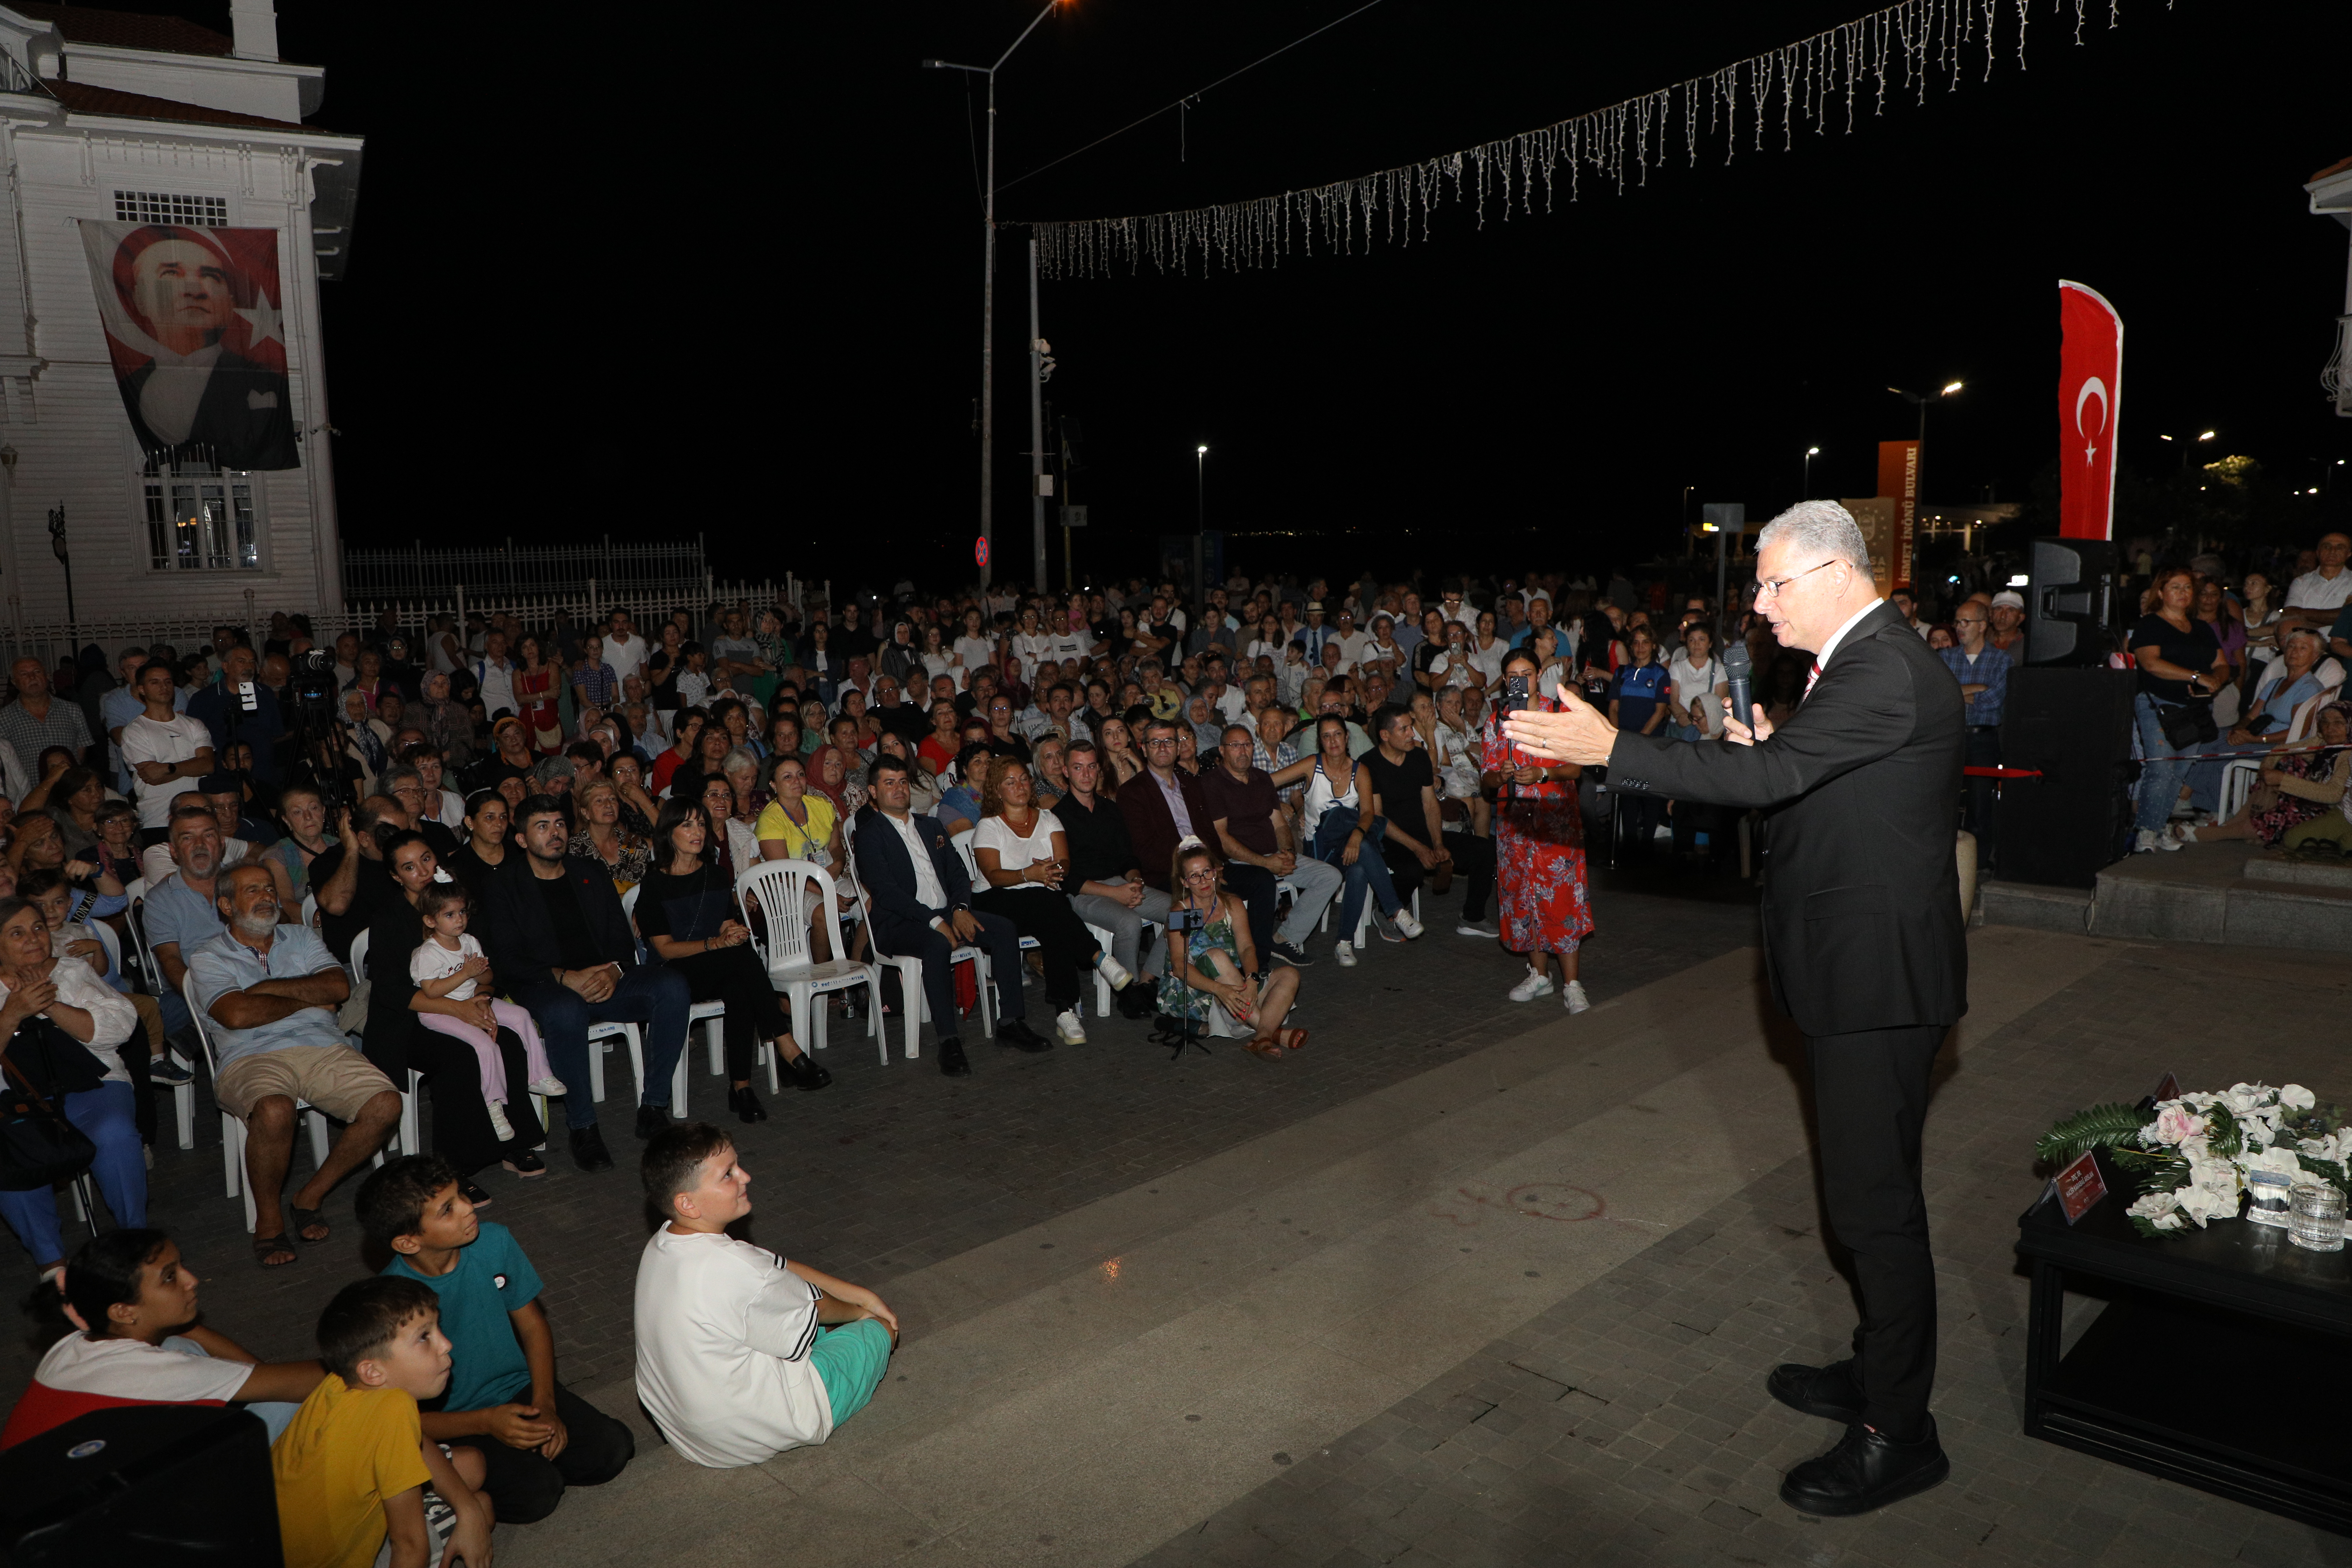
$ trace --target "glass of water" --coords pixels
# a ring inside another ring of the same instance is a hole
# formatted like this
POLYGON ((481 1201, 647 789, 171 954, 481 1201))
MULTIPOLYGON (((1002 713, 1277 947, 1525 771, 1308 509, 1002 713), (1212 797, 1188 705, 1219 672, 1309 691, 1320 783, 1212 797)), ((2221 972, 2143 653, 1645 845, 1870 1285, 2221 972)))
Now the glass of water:
POLYGON ((2292 1180, 2286 1173, 2271 1170, 2254 1170, 2247 1175, 2249 1203, 2245 1218, 2253 1224, 2285 1228, 2290 1225, 2292 1180))
POLYGON ((2288 1237, 2294 1245, 2309 1249, 2326 1252, 2341 1250, 2345 1244, 2347 1200, 2343 1190, 2327 1184, 2303 1184, 2293 1188, 2288 1237))

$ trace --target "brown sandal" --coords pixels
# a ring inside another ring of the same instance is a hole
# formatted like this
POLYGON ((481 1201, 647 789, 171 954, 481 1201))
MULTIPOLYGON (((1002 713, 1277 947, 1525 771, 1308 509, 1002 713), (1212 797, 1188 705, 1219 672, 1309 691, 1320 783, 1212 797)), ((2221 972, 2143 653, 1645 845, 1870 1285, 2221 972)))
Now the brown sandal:
POLYGON ((1277 1043, 1283 1044, 1291 1053, 1302 1050, 1306 1047, 1309 1033, 1305 1027, 1277 1030, 1277 1043), (1292 1037, 1288 1041, 1283 1041, 1281 1037, 1285 1035, 1292 1037))
POLYGON ((1282 1059, 1286 1049, 1278 1040, 1262 1041, 1254 1037, 1243 1043, 1244 1048, 1261 1060, 1276 1061, 1282 1059))

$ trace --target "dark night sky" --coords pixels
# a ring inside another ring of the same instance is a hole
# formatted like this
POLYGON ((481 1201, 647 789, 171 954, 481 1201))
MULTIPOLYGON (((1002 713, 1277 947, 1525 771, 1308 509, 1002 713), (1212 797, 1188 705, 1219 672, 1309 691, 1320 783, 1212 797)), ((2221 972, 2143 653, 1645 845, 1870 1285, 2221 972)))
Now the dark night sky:
MULTIPOLYGON (((1311 531, 1319 541, 1242 543, 1242 560, 1441 566, 1464 542, 1491 560, 1601 566, 1670 542, 1683 490, 1770 510, 1796 498, 1803 447, 1815 444, 1814 493, 1870 493, 1876 440, 1909 434, 1914 416, 1883 387, 1969 383, 1930 426, 1928 500, 2019 500, 2054 452, 2055 279, 2099 287, 2126 318, 2124 460, 2168 466, 2157 432, 2204 429, 2290 476, 2352 454, 2352 422, 2335 418, 2316 384, 2345 288, 2346 230, 2306 213, 2300 183, 2352 150, 2340 86, 2352 7, 2123 0, 2116 32, 2036 0, 2022 73, 2007 0, 1997 68, 1856 127, 1720 163, 1720 146, 1620 197, 1588 180, 1580 203, 1476 231, 1466 207, 1442 210, 1434 244, 1244 274, 1046 283, 1043 326, 1061 364, 1048 393, 1088 436, 1081 566, 1144 569, 1152 534, 1191 526, 1194 443, 1207 441, 1210 526, 1311 531)), ((467 14, 461 47, 404 42, 377 7, 308 5, 280 17, 285 54, 330 68, 321 123, 370 136, 351 277, 327 289, 330 366, 345 527, 354 538, 708 531, 723 567, 883 576, 876 540, 911 542, 934 578, 966 562, 975 527, 980 229, 965 79, 915 68, 921 56, 988 62, 1036 13, 1028 0, 821 6, 623 49, 550 43, 529 15, 467 14), (417 300, 478 312, 459 343, 419 346, 417 300)), ((1202 99, 1183 127, 1171 115, 999 196, 1002 219, 1137 213, 1276 192, 1435 154, 1654 89, 1859 15, 1858 0, 1595 7, 1388 0, 1362 16, 1202 99)), ((1001 77, 1000 173, 1006 180, 1349 10, 1351 0, 1081 0, 1043 25, 1001 77)), ((1019 230, 1006 230, 999 287, 999 559, 1026 564, 1025 298, 1019 230)), ((226 5, 148 5, 181 13, 226 29, 226 5)))

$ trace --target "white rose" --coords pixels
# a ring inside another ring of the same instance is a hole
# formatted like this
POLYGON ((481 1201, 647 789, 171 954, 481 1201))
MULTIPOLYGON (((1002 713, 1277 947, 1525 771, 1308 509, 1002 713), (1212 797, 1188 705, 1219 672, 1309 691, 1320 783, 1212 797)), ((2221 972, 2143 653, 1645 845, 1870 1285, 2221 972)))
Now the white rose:
POLYGON ((2279 1089, 2279 1102, 2283 1107, 2299 1110, 2309 1110, 2315 1108, 2315 1096, 2313 1091, 2299 1085, 2289 1084, 2279 1089))
POLYGON ((2286 1177, 2291 1182, 2301 1178, 2302 1169, 2295 1151, 2282 1148, 2269 1148, 2242 1156, 2238 1163, 2242 1170, 2249 1174, 2257 1171, 2272 1172, 2286 1177))

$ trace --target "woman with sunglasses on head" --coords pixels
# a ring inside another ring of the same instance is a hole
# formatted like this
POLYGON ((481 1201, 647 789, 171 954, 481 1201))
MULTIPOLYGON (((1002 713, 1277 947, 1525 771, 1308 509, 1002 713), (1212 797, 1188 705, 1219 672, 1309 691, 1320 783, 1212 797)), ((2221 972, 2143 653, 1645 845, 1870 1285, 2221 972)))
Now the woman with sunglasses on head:
POLYGON ((1159 985, 1159 1011, 1162 1016, 1189 1019, 1199 1031, 1212 1037, 1242 1039, 1252 1055, 1270 1062, 1307 1046, 1307 1030, 1283 1026, 1297 995, 1299 971, 1287 965, 1276 966, 1258 982, 1251 979, 1257 967, 1246 910, 1238 898, 1218 887, 1214 859, 1202 839, 1188 834, 1179 840, 1170 873, 1173 891, 1167 967, 1159 985))

